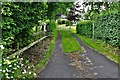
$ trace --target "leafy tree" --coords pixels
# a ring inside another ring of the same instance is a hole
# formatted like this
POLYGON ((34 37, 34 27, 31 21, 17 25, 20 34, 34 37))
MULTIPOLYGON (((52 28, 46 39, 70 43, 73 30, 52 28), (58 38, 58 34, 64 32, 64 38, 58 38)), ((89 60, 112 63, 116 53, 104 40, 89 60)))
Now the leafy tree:
POLYGON ((48 19, 55 19, 56 14, 67 14, 68 12, 67 13, 67 8, 71 7, 72 6, 72 2, 49 2, 47 3, 48 7, 48 12, 47 13, 48 19))
POLYGON ((47 18, 47 14, 45 14, 47 9, 47 5, 46 3, 38 2, 16 2, 18 3, 14 2, 3 2, 2 5, 2 28, 1 26, 2 30, 2 43, 5 48, 5 49, 9 49, 5 51, 10 52, 17 49, 18 48, 17 45, 19 44, 20 47, 23 47, 27 45, 31 42, 33 41, 32 35, 33 33, 32 28, 33 28, 35 24, 37 24, 39 20, 43 20, 47 18))

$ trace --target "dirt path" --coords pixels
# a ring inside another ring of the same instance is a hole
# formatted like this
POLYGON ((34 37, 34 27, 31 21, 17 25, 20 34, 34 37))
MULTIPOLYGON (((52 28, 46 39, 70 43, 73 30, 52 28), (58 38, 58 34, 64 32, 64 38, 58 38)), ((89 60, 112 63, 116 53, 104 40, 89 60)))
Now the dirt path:
POLYGON ((71 33, 73 37, 74 36, 76 39, 80 44, 83 48, 84 50, 84 52, 82 56, 86 58, 84 59, 87 59, 89 63, 85 62, 86 64, 87 65, 92 67, 90 68, 94 73, 95 78, 118 78, 119 77, 118 74, 120 73, 118 73, 120 69, 120 67, 118 67, 118 65, 113 62, 109 60, 104 56, 103 56, 99 53, 94 50, 93 50, 86 45, 80 40, 82 39, 80 39, 75 35, 71 33))
POLYGON ((55 47, 53 51, 53 54, 50 60, 50 61, 45 68, 45 69, 38 74, 38 78, 76 78, 79 77, 77 78, 81 77, 77 70, 75 69, 70 65, 68 65, 72 62, 70 62, 71 60, 62 52, 61 43, 61 35, 59 30, 58 35, 55 47))

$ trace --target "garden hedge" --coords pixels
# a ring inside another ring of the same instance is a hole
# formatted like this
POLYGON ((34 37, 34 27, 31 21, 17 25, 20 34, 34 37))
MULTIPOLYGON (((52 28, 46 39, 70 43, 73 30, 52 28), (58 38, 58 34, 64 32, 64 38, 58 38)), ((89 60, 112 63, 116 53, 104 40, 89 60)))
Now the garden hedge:
POLYGON ((113 46, 119 46, 120 48, 120 40, 119 42, 120 34, 120 30, 119 32, 120 28, 120 13, 110 13, 112 14, 101 15, 96 18, 95 23, 95 38, 104 40, 106 42, 112 45, 113 46))
POLYGON ((80 34, 85 36, 92 37, 92 21, 88 20, 84 20, 86 21, 80 21, 77 25, 76 30, 77 34, 80 34))
POLYGON ((49 28, 50 32, 53 32, 56 28, 57 24, 56 24, 55 20, 49 20, 51 21, 47 24, 49 24, 49 28))
POLYGON ((47 15, 45 14, 47 7, 45 3, 39 2, 21 2, 23 3, 17 2, 18 3, 14 2, 3 2, 2 5, 2 13, 1 11, 2 17, 2 23, 1 21, 2 27, 1 26, 2 30, 2 45, 4 46, 4 50, 5 52, 3 53, 11 52, 11 50, 16 50, 17 48, 18 43, 19 43, 19 47, 21 48, 27 45, 33 41, 33 37, 32 36, 33 32, 32 28, 36 25, 34 24, 38 24, 38 21, 46 18, 47 15))
MULTIPOLYGON (((99 15, 99 16, 95 18, 94 23, 94 37, 97 39, 101 39, 107 43, 108 43, 113 46, 119 47, 120 49, 120 40, 119 42, 120 36, 120 30, 119 32, 120 28, 120 13, 108 13, 110 14, 99 15)), ((77 25, 76 31, 78 32, 76 33, 86 36, 91 37, 93 36, 93 32, 92 28, 93 24, 92 26, 92 21, 80 21, 77 25)))

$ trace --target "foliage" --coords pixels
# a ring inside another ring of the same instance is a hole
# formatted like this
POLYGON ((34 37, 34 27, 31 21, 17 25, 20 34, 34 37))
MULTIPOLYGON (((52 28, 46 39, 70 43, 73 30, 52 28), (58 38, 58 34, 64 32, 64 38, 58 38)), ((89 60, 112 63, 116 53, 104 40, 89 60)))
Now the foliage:
POLYGON ((67 22, 64 20, 62 20, 61 23, 64 24, 67 22))
POLYGON ((62 38, 62 47, 64 52, 70 52, 77 51, 81 51, 81 48, 79 44, 73 37, 73 36, 66 31, 65 30, 61 30, 62 38))
POLYGON ((66 20, 60 20, 59 18, 58 23, 59 24, 65 24, 66 22, 66 20))
POLYGON ((120 46, 119 39, 120 31, 119 33, 120 23, 120 13, 110 13, 112 14, 102 15, 98 16, 95 21, 95 36, 96 38, 101 39, 106 42, 112 45, 113 46, 120 46))
POLYGON ((88 12, 84 14, 85 20, 89 20, 90 19, 89 15, 90 16, 88 12))
POLYGON ((2 65, 1 63, 0 66, 1 64, 2 66, 2 70, 1 69, 0 71, 2 71, 2 75, 2 79, 18 79, 16 78, 27 79, 34 78, 36 77, 36 73, 38 73, 38 69, 42 69, 45 65, 49 59, 52 53, 52 51, 54 47, 58 32, 56 28, 52 33, 53 34, 52 38, 52 42, 51 42, 47 51, 43 58, 41 59, 37 65, 30 64, 29 60, 26 60, 26 59, 19 56, 14 56, 12 59, 8 57, 7 58, 3 58, 3 60, 2 65))
POLYGON ((72 26, 72 22, 68 20, 66 22, 66 26, 72 26))
POLYGON ((62 22, 59 18, 58 20, 58 24, 62 24, 62 22))
MULTIPOLYGON (((33 38, 33 32, 34 32, 32 28, 34 27, 34 25, 38 24, 38 21, 46 18, 46 14, 44 14, 46 11, 47 6, 46 3, 42 3, 34 2, 36 3, 26 2, 19 3, 13 2, 3 2, 2 5, 2 13, 1 11, 2 17, 2 23, 1 21, 2 27, 1 25, 2 31, 2 44, 0 46, 3 51, 0 55, 3 54, 2 57, 3 60, 2 65, 2 76, 3 80, 5 78, 11 79, 9 78, 20 78, 31 77, 31 78, 36 74, 32 72, 26 72, 28 68, 29 67, 30 67, 26 60, 22 62, 24 62, 25 63, 21 63, 21 58, 19 56, 12 59, 6 58, 6 56, 10 55, 19 48, 21 48, 27 45, 32 42, 36 39, 38 38, 34 37, 36 38, 33 38), (23 67, 24 65, 24 68, 20 68, 23 67)), ((40 38, 40 35, 39 36, 40 38)))
POLYGON ((69 27, 70 23, 67 19, 66 24, 67 27, 68 25, 69 27))
POLYGON ((92 37, 92 21, 87 20, 85 21, 81 21, 77 24, 76 31, 77 33, 85 36, 92 37))
POLYGON ((66 9, 70 7, 71 7, 73 2, 51 2, 53 3, 49 2, 47 3, 48 7, 48 10, 47 15, 48 19, 55 19, 55 15, 57 14, 61 14, 59 13, 63 14, 67 14, 67 13, 66 9))
POLYGON ((56 20, 51 20, 49 23, 49 28, 50 32, 52 32, 56 29, 57 25, 55 21, 56 20))
MULTIPOLYGON (((119 38, 119 34, 120 34, 118 30, 120 26, 119 22, 120 24, 120 17, 119 13, 105 13, 107 14, 103 14, 97 17, 94 22, 95 22, 95 26, 94 30, 95 38, 100 39, 101 39, 106 42, 112 45, 113 46, 120 46, 120 44, 118 40, 119 38)), ((92 35, 92 21, 82 21, 78 23, 77 27, 76 31, 77 29, 77 33, 85 36, 92 37, 93 33, 92 35)))
POLYGON ((45 3, 33 2, 35 3, 29 2, 23 2, 21 3, 17 2, 19 3, 13 2, 3 2, 2 5, 2 19, 3 17, 2 22, 2 44, 5 48, 6 49, 4 53, 13 51, 17 49, 18 43, 20 48, 27 45, 34 40, 32 40, 32 35, 33 33, 32 28, 33 28, 35 24, 37 24, 40 19, 45 19, 46 14, 42 14, 46 12, 47 5, 45 3))
POLYGON ((28 65, 28 61, 26 60, 27 61, 23 61, 23 58, 18 57, 20 56, 15 56, 13 59, 9 59, 9 57, 5 58, 3 58, 2 69, 2 79, 7 79, 5 78, 10 79, 21 78, 25 79, 23 78, 31 78, 29 77, 33 78, 31 77, 36 77, 36 73, 29 71, 31 72, 28 71, 27 73, 27 69, 33 68, 35 66, 30 66, 28 65))
POLYGON ((114 3, 110 4, 110 12, 111 10, 115 12, 120 12, 120 2, 112 2, 114 3))

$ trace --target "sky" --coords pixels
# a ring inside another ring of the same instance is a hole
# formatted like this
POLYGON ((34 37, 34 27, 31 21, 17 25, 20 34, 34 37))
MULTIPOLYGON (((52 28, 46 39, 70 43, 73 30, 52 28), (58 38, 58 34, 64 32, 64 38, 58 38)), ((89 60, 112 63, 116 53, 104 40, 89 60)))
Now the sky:
POLYGON ((75 9, 79 10, 84 8, 86 9, 84 9, 86 13, 88 8, 88 7, 91 8, 90 6, 85 7, 83 7, 82 2, 83 4, 83 0, 76 0, 74 4, 78 3, 81 7, 75 9))

